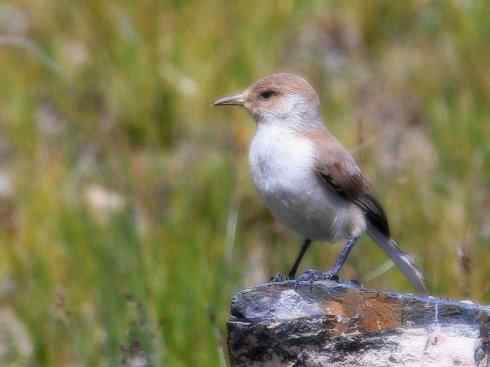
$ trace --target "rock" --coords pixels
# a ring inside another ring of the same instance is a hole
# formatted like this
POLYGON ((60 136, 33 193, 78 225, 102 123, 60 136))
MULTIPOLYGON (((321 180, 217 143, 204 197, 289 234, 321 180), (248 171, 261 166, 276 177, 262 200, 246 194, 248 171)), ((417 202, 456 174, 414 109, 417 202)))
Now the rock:
POLYGON ((453 301, 427 296, 419 296, 360 288, 355 286, 326 281, 312 283, 288 281, 280 283, 269 283, 239 292, 232 300, 231 315, 228 324, 228 343, 231 366, 236 367, 246 366, 289 367, 350 366, 489 366, 488 331, 490 327, 490 307, 476 304, 469 301, 453 301))

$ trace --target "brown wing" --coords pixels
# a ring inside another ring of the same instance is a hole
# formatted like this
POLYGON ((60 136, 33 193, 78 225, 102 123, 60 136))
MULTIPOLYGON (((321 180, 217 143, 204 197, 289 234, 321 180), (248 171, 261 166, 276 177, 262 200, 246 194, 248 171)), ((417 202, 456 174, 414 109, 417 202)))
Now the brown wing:
POLYGON ((317 143, 318 153, 315 168, 318 175, 327 185, 345 199, 352 202, 362 209, 366 216, 367 220, 383 234, 390 238, 390 230, 385 211, 371 192, 370 185, 363 175, 351 154, 331 135, 324 130, 321 137, 310 136, 317 143))

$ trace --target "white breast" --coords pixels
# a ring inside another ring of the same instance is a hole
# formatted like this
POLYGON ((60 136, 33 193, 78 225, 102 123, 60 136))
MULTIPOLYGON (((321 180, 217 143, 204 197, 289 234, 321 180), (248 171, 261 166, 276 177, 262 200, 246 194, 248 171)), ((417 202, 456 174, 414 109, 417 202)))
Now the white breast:
POLYGON ((257 132, 252 142, 249 157, 253 180, 259 192, 274 215, 287 226, 306 237, 313 239, 333 241, 343 238, 348 238, 351 225, 352 209, 346 202, 321 184, 313 169, 315 160, 313 143, 308 139, 292 130, 274 125, 259 126, 257 132))
POLYGON ((292 190, 296 187, 300 187, 305 184, 308 179, 314 163, 314 154, 313 147, 310 141, 290 130, 278 128, 274 126, 260 126, 252 142, 250 150, 250 162, 253 179, 257 187, 261 193, 265 193, 288 188, 292 190))

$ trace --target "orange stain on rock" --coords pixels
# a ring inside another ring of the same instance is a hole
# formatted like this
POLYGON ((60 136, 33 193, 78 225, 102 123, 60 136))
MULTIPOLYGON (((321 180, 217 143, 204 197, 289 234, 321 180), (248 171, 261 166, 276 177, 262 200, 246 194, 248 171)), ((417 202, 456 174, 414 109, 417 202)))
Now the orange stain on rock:
POLYGON ((369 333, 393 330, 401 326, 401 318, 402 314, 401 305, 397 300, 389 298, 375 292, 368 293, 356 291, 348 291, 339 299, 333 298, 325 303, 324 308, 327 315, 335 317, 336 323, 333 329, 337 335, 353 332, 369 333))

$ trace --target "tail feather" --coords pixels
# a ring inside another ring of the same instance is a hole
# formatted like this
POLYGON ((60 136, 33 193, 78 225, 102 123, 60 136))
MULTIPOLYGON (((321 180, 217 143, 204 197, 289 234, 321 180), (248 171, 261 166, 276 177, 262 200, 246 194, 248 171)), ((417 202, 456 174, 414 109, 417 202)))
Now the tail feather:
POLYGON ((413 261, 409 255, 401 250, 399 248, 396 242, 382 234, 375 228, 371 226, 368 226, 368 234, 390 257, 408 279, 418 292, 427 293, 427 288, 425 287, 423 273, 415 266, 413 261))

